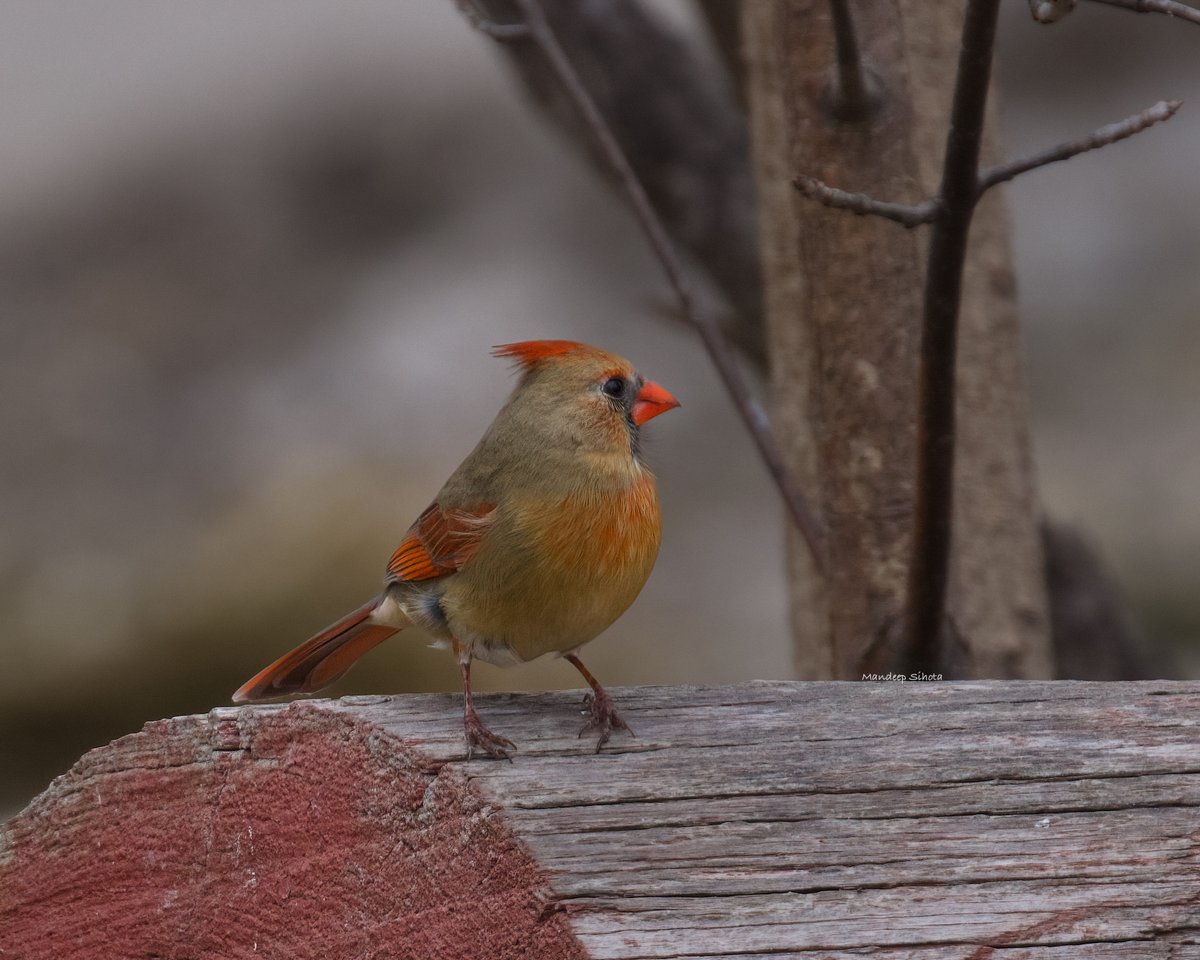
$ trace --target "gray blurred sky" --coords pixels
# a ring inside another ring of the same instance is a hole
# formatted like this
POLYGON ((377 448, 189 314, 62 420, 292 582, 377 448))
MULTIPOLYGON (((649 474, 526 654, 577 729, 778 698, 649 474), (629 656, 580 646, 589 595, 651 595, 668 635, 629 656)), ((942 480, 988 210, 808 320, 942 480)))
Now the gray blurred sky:
MULTIPOLYGON (((105 314, 85 318, 73 335, 98 341, 31 385, 17 446, 43 431, 47 417, 68 462, 73 440, 131 442, 141 481, 120 485, 121 470, 102 456, 95 479, 81 474, 15 485, 26 503, 11 519, 8 560, 20 569, 18 619, 37 647, 29 669, 49 677, 120 652, 142 632, 195 604, 236 603, 247 589, 303 593, 323 563, 317 548, 281 565, 289 528, 311 521, 317 499, 354 497, 354 509, 376 508, 379 530, 362 547, 374 569, 484 428, 511 386, 507 366, 486 356, 491 343, 540 336, 580 337, 625 353, 684 398, 688 415, 656 423, 651 448, 668 494, 669 539, 649 599, 617 627, 597 658, 626 680, 770 676, 789 672, 782 609, 781 538, 770 492, 693 339, 651 316, 662 286, 624 213, 528 114, 483 40, 465 27, 449 4, 264 4, 194 7, 120 3, 101 10, 83 5, 10 8, 3 36, 5 81, 22 96, 5 102, 7 137, 0 163, 10 217, 41 225, 117 188, 137 197, 139 176, 197 178, 204 197, 244 196, 272 218, 270 167, 279 139, 311 137, 310 118, 327 124, 331 103, 386 103, 388 112, 357 119, 353 131, 377 123, 401 163, 453 199, 422 230, 356 265, 320 330, 251 358, 233 333, 225 356, 201 378, 156 385, 143 357, 104 337, 105 314), (702 633, 732 641, 695 644, 682 664, 638 649, 669 623, 678 637, 702 633), (138 438, 157 437, 188 469, 169 472, 138 438), (722 603, 727 565, 754 573, 737 586, 737 603, 722 603), (230 557, 274 566, 268 586, 248 577, 230 557), (67 381, 92 384, 74 403, 61 397, 67 381), (274 551, 261 549, 264 536, 284 538, 274 551), (146 484, 144 470, 163 471, 158 485, 146 484), (61 600, 63 582, 76 584, 68 601, 61 600), (105 387, 122 386, 107 407, 105 387), (247 515, 271 530, 248 528, 247 515)), ((53 341, 31 352, 31 364, 64 356, 53 341)), ((519 671, 497 683, 535 686, 547 679, 519 671)), ((278 651, 261 643, 247 665, 278 651)), ((374 577, 361 583, 364 597, 378 586, 374 577)), ((181 321, 164 312, 163 330, 181 321)))

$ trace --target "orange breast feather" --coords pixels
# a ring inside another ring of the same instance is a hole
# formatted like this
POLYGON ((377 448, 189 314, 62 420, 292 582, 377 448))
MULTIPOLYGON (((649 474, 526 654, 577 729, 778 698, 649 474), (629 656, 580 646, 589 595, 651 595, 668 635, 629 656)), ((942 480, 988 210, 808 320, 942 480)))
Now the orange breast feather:
POLYGON ((644 579, 657 554, 661 536, 661 522, 655 484, 652 476, 647 472, 642 479, 622 490, 595 495, 577 495, 566 498, 556 523, 543 532, 541 539, 548 553, 569 564, 576 563, 603 577, 623 573, 644 579))

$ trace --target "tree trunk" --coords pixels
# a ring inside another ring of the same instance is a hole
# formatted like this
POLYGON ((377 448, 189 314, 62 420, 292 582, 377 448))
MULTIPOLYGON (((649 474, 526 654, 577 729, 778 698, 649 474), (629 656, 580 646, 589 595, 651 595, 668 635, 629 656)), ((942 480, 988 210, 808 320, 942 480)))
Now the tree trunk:
MULTIPOLYGON (((802 542, 793 535, 790 545, 797 672, 804 678, 857 678, 899 623, 910 549, 910 514, 913 494, 915 383, 926 237, 892 223, 830 210, 800 196, 789 184, 800 173, 887 200, 920 201, 937 190, 961 26, 960 5, 897 0, 865 0, 854 5, 861 48, 882 89, 883 107, 866 123, 838 124, 822 106, 833 63, 834 44, 826 0, 757 0, 743 5, 742 31, 767 291, 767 339, 779 434, 804 489, 817 501, 829 530, 830 575, 822 583, 802 542)), ((1047 677, 1052 666, 1006 215, 995 194, 978 208, 965 281, 959 352, 958 438, 950 615, 961 643, 959 676, 1047 677)))

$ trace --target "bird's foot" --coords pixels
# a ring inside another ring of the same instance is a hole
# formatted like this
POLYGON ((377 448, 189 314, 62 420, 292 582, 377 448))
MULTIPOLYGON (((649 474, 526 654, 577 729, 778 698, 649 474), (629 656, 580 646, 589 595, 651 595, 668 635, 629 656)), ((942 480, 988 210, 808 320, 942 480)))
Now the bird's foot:
POLYGON ((623 730, 633 737, 634 733, 613 707, 612 700, 604 690, 599 692, 585 694, 584 703, 588 709, 589 719, 580 730, 579 737, 592 731, 600 731, 594 752, 599 753, 604 745, 609 741, 613 728, 623 730))
POLYGON ((468 755, 468 760, 472 758, 476 748, 492 758, 511 760, 511 754, 516 750, 515 743, 490 731, 472 708, 464 714, 464 729, 468 755))

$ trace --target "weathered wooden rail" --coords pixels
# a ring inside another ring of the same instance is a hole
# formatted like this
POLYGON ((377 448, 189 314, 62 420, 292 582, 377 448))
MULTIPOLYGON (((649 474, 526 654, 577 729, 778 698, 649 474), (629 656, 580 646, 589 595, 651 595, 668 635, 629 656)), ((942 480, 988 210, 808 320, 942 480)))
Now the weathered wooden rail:
POLYGON ((1200 683, 761 683, 719 688, 656 688, 616 691, 637 739, 619 735, 599 757, 580 739, 577 694, 481 697, 485 719, 523 748, 512 763, 464 759, 455 696, 363 698, 237 709, 162 721, 89 754, 0 832, 0 959, 15 958, 534 958, 917 958, 935 960, 1197 957, 1200 951, 1200 683))

